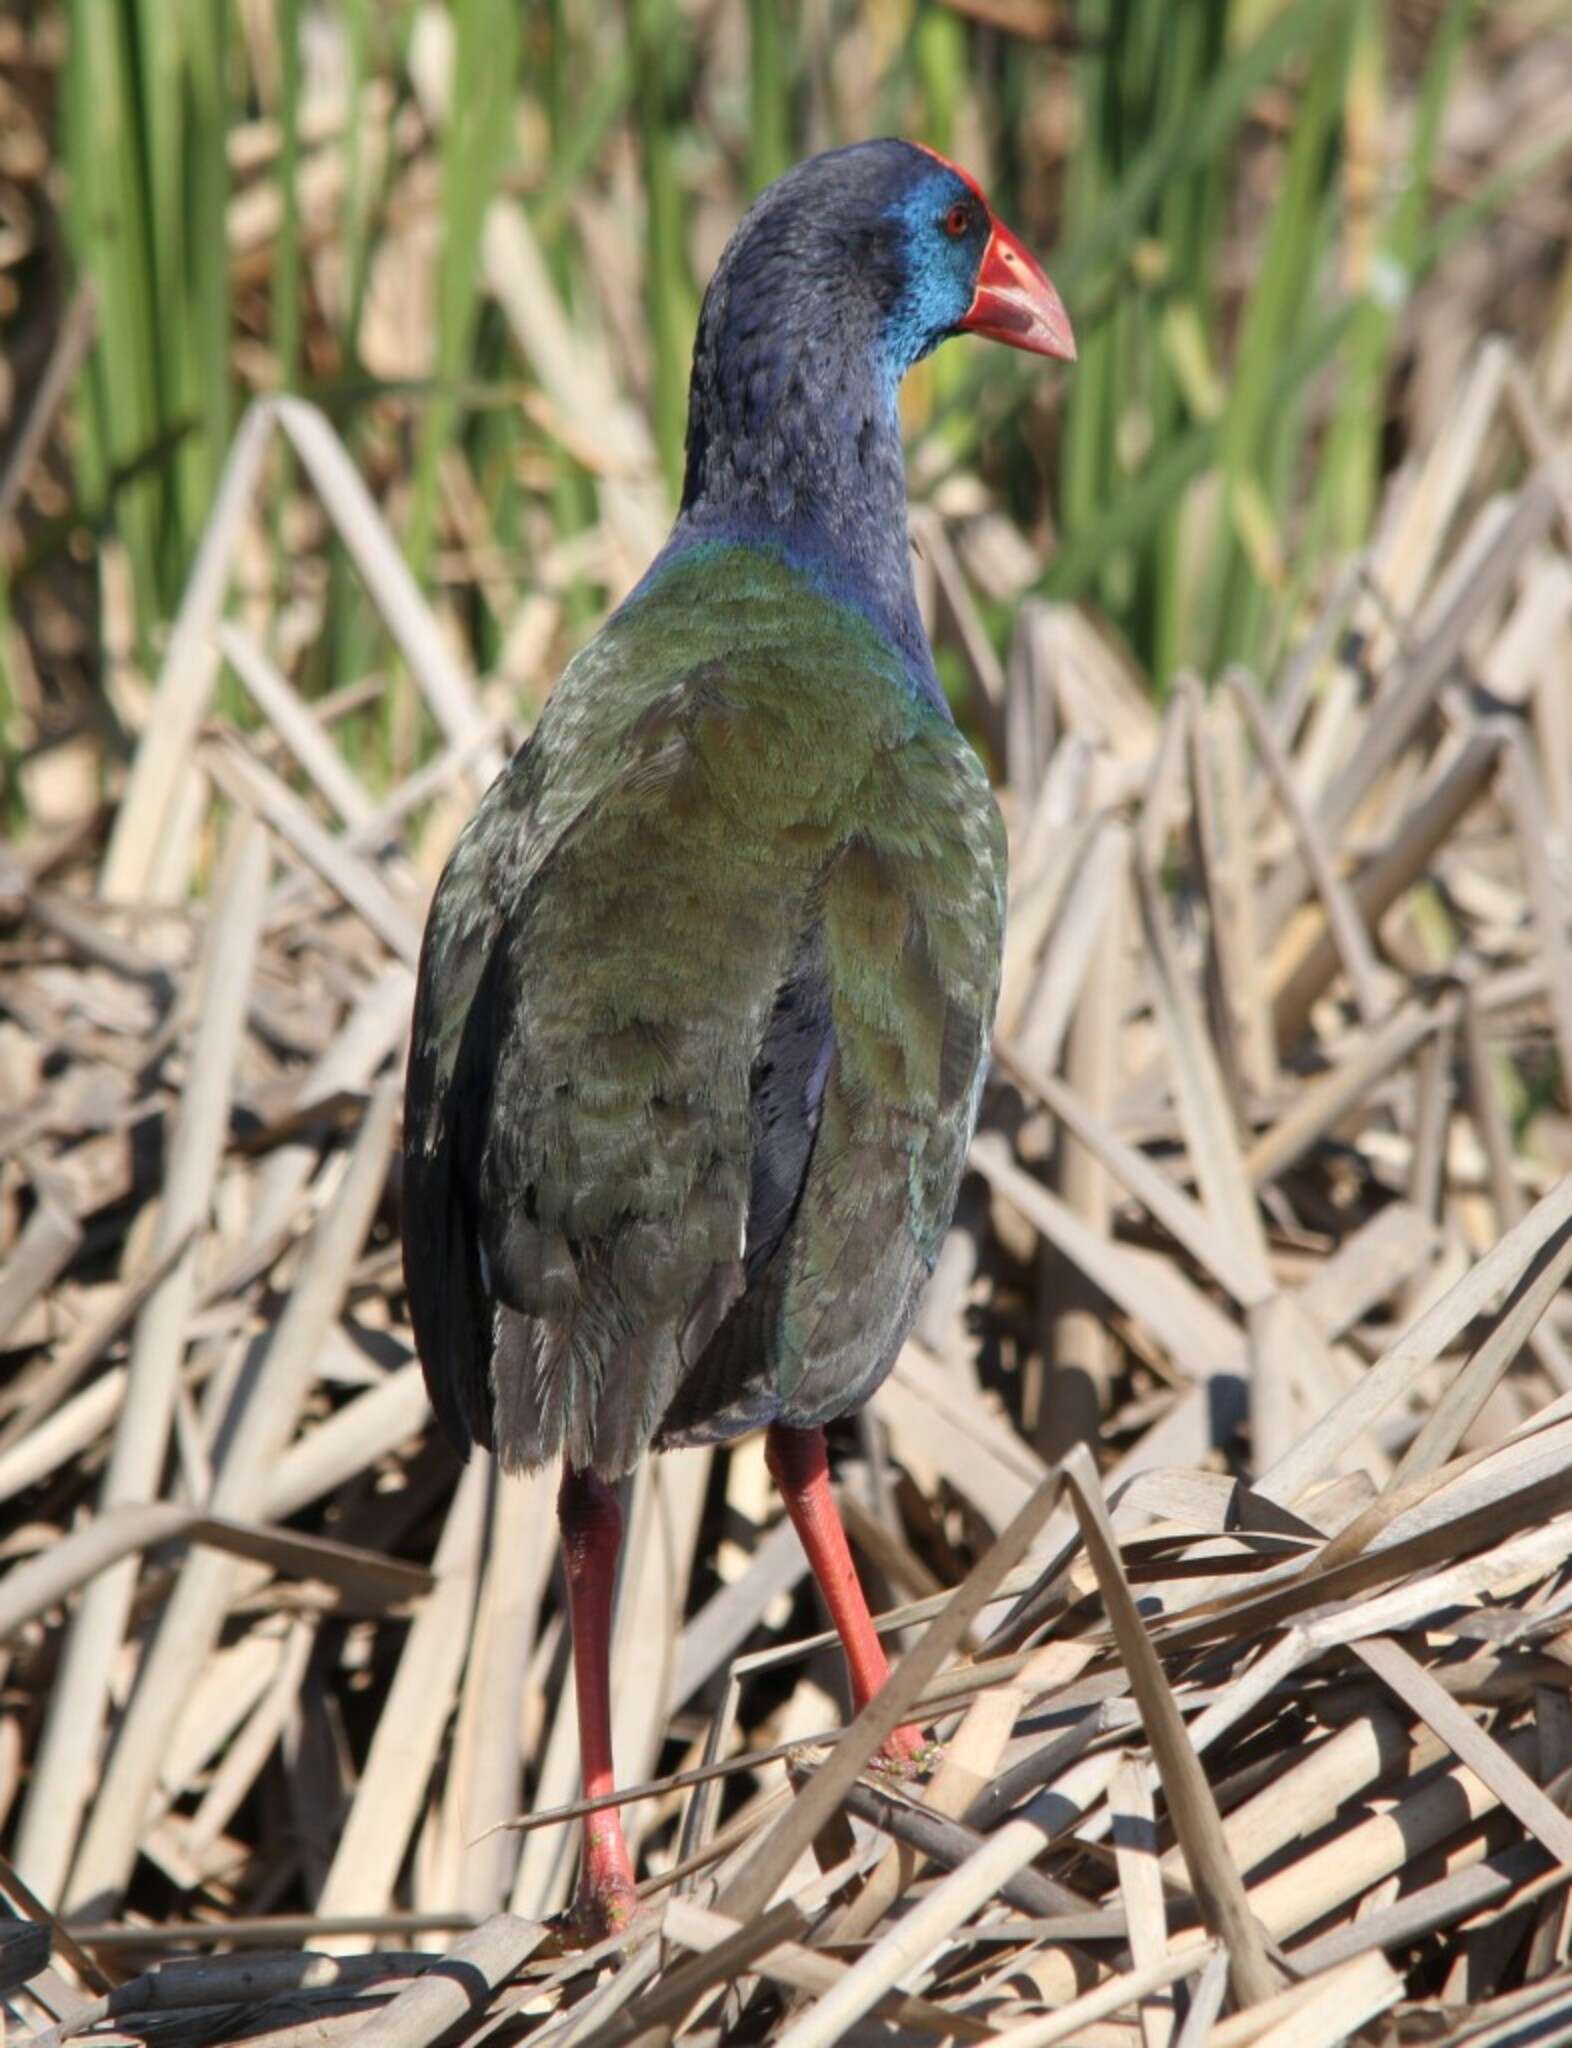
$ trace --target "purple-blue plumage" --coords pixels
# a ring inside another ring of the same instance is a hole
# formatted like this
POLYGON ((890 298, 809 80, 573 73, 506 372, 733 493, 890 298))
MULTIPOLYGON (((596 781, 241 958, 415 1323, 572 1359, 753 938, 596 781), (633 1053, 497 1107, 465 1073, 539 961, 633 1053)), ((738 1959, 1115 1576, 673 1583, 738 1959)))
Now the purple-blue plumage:
MULTIPOLYGON (((967 322, 991 239, 1005 238, 1012 262, 1031 262, 995 221, 972 180, 924 147, 888 139, 826 153, 797 166, 763 192, 738 227, 707 288, 695 349, 680 518, 651 575, 698 540, 770 541, 829 594, 860 609, 898 649, 916 687, 944 703, 918 613, 908 559, 905 476, 897 396, 905 372, 967 322)), ((1060 354, 1071 349, 1066 321, 1060 354)))

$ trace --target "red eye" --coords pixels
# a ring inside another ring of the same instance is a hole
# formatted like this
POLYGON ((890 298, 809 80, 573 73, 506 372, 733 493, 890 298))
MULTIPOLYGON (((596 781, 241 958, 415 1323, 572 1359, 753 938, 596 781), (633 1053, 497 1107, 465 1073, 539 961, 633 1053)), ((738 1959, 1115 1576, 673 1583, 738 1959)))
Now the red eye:
POLYGON ((944 231, 952 238, 959 239, 966 234, 971 224, 971 209, 966 203, 957 201, 948 211, 943 220, 944 231))

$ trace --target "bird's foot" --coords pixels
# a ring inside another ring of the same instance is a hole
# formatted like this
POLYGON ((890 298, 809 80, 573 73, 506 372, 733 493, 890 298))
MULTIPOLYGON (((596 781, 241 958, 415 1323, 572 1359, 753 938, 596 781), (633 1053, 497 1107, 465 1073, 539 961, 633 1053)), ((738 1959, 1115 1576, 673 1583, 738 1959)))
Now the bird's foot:
POLYGON ((578 1930, 592 1942, 625 1932, 641 1909, 630 1857, 620 1824, 614 1811, 608 1816, 594 1816, 601 1824, 586 1833, 583 1861, 573 1915, 578 1930))
POLYGON ((595 1885, 581 1881, 573 1906, 573 1921, 576 1932, 588 1943, 594 1943, 626 1932, 642 1909, 642 1902, 631 1880, 609 1879, 595 1885))
POLYGON ((933 1766, 941 1754, 940 1747, 913 1725, 902 1725, 892 1731, 875 1758, 875 1767, 898 1779, 911 1779, 921 1775, 933 1766))

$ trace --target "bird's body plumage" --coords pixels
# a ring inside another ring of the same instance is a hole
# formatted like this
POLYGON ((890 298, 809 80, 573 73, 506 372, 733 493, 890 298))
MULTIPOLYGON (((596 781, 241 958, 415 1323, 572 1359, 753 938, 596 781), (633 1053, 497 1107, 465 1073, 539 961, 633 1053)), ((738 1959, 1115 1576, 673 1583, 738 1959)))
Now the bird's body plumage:
MULTIPOLYGON (((683 499, 673 535, 637 589, 565 670, 529 741, 482 799, 438 883, 422 948, 406 1098, 403 1240, 411 1314, 434 1406, 461 1451, 481 1441, 515 1469, 563 1459, 559 1505, 586 1806, 579 1901, 592 1931, 620 1928, 638 1908, 634 1867, 614 1804, 609 1655, 621 1515, 616 1484, 649 1449, 767 1429, 766 1456, 845 1648, 854 1702, 866 1705, 889 1671, 833 1501, 822 1424, 861 1405, 892 1364, 949 1221, 979 1103, 999 977, 1005 878, 1004 831, 983 769, 951 718, 918 613, 910 569, 897 387, 910 364, 963 328, 1047 355, 1074 354, 1067 318, 1049 280, 963 172, 918 146, 885 140, 799 164, 759 197, 728 245, 704 298, 695 350, 683 499)), ((895 1728, 885 1754, 904 1769, 924 1748, 916 1728, 895 1728)))
POLYGON ((996 994, 1004 883, 1003 831, 981 764, 890 638, 769 544, 709 540, 675 550, 565 672, 532 737, 467 826, 436 894, 422 963, 406 1147, 410 1293, 423 1355, 446 1363, 431 1385, 450 1432, 526 1467, 556 1456, 615 1478, 653 1445, 727 1436, 774 1421, 815 1425, 862 1402, 892 1362, 947 1223, 972 1126, 996 994))

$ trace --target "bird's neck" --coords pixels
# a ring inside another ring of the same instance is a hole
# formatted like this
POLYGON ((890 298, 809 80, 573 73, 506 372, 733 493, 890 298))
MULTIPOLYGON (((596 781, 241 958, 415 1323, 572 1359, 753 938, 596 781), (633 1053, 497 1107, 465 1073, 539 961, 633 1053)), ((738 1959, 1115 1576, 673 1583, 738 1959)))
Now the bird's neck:
POLYGON ((670 547, 677 552, 701 540, 730 539, 773 546, 831 596, 862 611, 898 651, 915 688, 944 704, 911 575, 905 471, 896 399, 897 379, 871 346, 853 351, 804 342, 792 350, 780 336, 765 332, 721 356, 701 346, 695 361, 690 407, 687 470, 681 511, 670 547))

